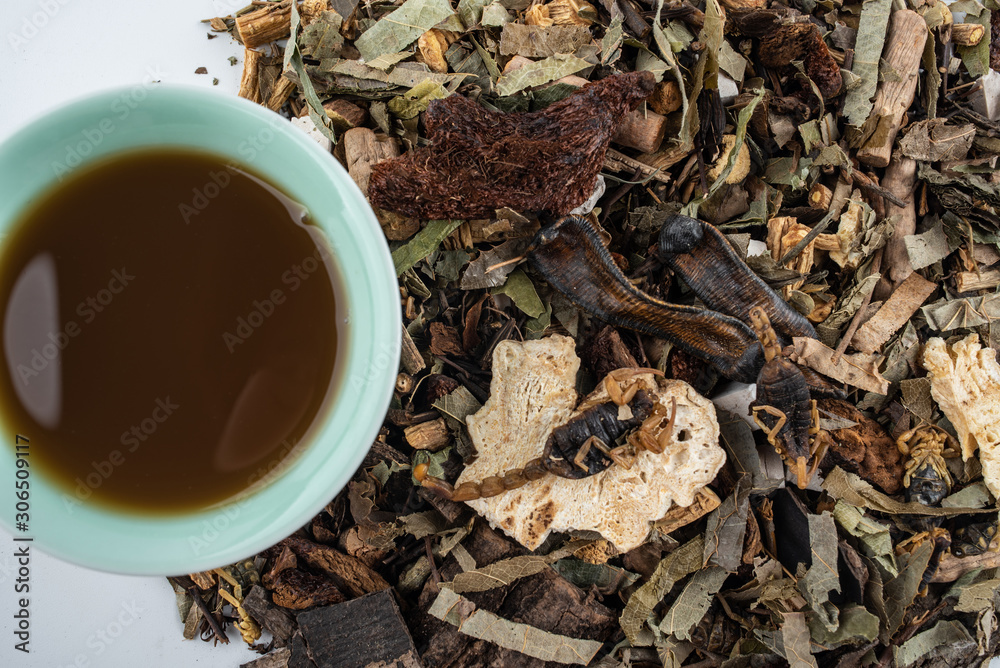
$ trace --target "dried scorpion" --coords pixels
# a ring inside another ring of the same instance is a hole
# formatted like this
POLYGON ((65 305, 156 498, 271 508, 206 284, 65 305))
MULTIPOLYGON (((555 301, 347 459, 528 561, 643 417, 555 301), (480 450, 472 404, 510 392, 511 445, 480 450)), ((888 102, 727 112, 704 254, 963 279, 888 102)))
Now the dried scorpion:
POLYGON ((665 409, 635 382, 624 383, 630 378, 641 373, 663 374, 655 369, 617 369, 605 378, 604 386, 611 400, 588 407, 579 415, 554 430, 547 439, 542 456, 531 460, 522 468, 510 470, 498 476, 491 476, 479 482, 464 482, 456 488, 443 480, 427 475, 428 464, 422 463, 414 467, 413 476, 421 485, 450 500, 465 501, 496 496, 550 474, 569 479, 578 479, 594 475, 607 469, 615 462, 629 469, 641 451, 648 450, 656 454, 662 453, 670 441, 676 416, 676 398, 666 426, 662 426, 662 420, 667 418, 665 409), (628 405, 632 418, 619 419, 619 409, 628 405), (612 445, 625 435, 625 444, 618 446, 612 445))
POLYGON ((816 401, 811 398, 810 388, 800 368, 782 355, 777 336, 763 307, 753 307, 750 311, 750 319, 763 347, 766 361, 757 378, 757 399, 750 405, 755 421, 766 433, 768 441, 792 469, 796 476, 797 487, 804 490, 815 473, 833 439, 828 432, 819 428, 819 419, 816 401), (761 414, 775 418, 771 425, 761 414))
POLYGON ((916 501, 927 506, 935 506, 950 493, 952 479, 945 462, 945 458, 957 457, 960 453, 956 439, 936 425, 921 425, 905 432, 897 438, 896 445, 901 454, 908 456, 903 481, 908 501, 916 501))

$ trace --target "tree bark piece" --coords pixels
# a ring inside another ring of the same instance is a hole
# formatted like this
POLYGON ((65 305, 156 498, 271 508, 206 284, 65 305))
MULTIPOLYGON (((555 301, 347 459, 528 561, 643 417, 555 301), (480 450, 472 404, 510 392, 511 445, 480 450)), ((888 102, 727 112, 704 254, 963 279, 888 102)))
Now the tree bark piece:
POLYGON ((886 217, 895 218, 893 235, 886 243, 883 254, 883 277, 876 288, 873 298, 885 299, 913 273, 914 269, 911 264, 905 242, 905 237, 914 234, 916 229, 916 211, 913 194, 917 181, 917 165, 916 161, 897 154, 889 164, 882 181, 882 186, 907 204, 902 207, 886 202, 886 217))
POLYGON ((644 152, 653 152, 659 149, 667 130, 666 118, 652 110, 637 109, 628 114, 613 137, 612 142, 644 152))
POLYGON ((247 49, 252 49, 274 41, 289 37, 290 33, 291 11, 291 0, 287 0, 283 2, 270 4, 255 11, 244 14, 236 18, 236 28, 242 42, 247 49))
MULTIPOLYGON (((399 156, 399 148, 396 139, 378 134, 368 128, 356 127, 347 131, 343 136, 343 142, 348 172, 367 198, 369 183, 373 166, 381 161, 399 156)), ((372 207, 388 240, 405 240, 414 235, 421 227, 418 219, 405 217, 379 208, 372 207)))
POLYGON ((318 668, 421 668, 422 664, 412 639, 391 591, 384 590, 344 603, 301 613, 297 619, 309 652, 318 668))
POLYGON ((334 583, 325 578, 295 569, 288 569, 283 571, 274 578, 273 585, 274 602, 281 607, 294 610, 302 610, 319 605, 327 605, 344 601, 344 596, 334 583))
POLYGON ((880 85, 875 97, 873 109, 866 125, 874 121, 874 131, 857 153, 859 161, 872 166, 884 167, 888 165, 893 144, 904 114, 911 107, 919 78, 919 67, 928 31, 924 19, 915 11, 905 9, 893 12, 882 57, 886 64, 886 71, 898 75, 884 80, 880 85))
POLYGON ((243 606, 251 616, 255 620, 274 637, 276 647, 283 647, 288 644, 296 628, 295 621, 293 614, 282 608, 275 605, 272 601, 271 595, 262 586, 254 586, 243 600, 243 606))
POLYGON ((875 315, 859 328, 852 340, 853 348, 866 353, 872 353, 878 350, 898 329, 902 327, 937 287, 936 283, 927 280, 917 273, 912 273, 892 294, 875 315))
POLYGON ((284 77, 279 77, 272 90, 266 106, 273 111, 279 111, 295 91, 297 86, 294 82, 284 77))
POLYGON ((238 95, 255 103, 261 103, 261 98, 259 82, 259 65, 263 57, 262 53, 249 48, 244 49, 244 63, 238 95))
POLYGON ((291 656, 291 651, 286 648, 279 648, 259 658, 247 663, 241 664, 240 668, 287 668, 289 660, 291 656))
POLYGON ((303 560, 310 566, 327 574, 340 590, 350 597, 356 597, 390 588, 389 583, 379 574, 358 560, 330 547, 316 544, 303 538, 292 536, 285 539, 282 544, 287 545, 303 560))

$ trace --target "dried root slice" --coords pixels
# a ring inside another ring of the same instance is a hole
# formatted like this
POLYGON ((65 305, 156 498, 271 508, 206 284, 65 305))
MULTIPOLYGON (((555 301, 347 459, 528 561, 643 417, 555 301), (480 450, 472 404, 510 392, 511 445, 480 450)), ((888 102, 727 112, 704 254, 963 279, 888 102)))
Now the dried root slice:
POLYGON ((554 0, 545 6, 548 10, 549 15, 555 25, 583 25, 588 26, 598 19, 597 9, 590 3, 580 0, 554 0))
POLYGON ((436 29, 431 29, 424 33, 418 40, 418 46, 422 60, 433 71, 437 73, 448 73, 448 64, 444 55, 447 50, 459 37, 458 32, 436 29))

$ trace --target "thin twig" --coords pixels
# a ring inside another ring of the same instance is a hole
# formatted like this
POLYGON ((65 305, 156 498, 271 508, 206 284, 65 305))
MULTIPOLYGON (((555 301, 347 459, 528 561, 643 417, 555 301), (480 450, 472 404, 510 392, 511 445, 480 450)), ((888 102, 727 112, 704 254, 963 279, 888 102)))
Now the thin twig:
POLYGON ((833 219, 832 211, 826 215, 822 220, 813 227, 814 228, 794 246, 779 260, 779 266, 784 266, 798 256, 806 247, 810 243, 829 226, 833 219))

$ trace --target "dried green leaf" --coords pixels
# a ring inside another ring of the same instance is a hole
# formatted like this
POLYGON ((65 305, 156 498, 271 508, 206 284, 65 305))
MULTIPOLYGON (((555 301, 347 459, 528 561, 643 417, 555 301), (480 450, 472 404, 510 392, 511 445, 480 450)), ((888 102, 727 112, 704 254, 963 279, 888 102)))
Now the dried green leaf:
POLYGON ((925 377, 900 380, 900 385, 903 406, 916 416, 930 423, 934 408, 934 404, 931 395, 931 388, 930 379, 925 377))
POLYGON ((535 318, 544 313, 546 309, 538 295, 531 280, 522 269, 517 269, 509 275, 505 284, 493 290, 493 294, 506 294, 520 310, 530 317, 535 318))
POLYGON ((495 287, 503 284, 506 280, 508 275, 518 267, 514 262, 487 272, 490 268, 517 257, 522 256, 530 243, 530 238, 509 240, 491 250, 482 252, 479 257, 471 262, 462 277, 460 284, 461 290, 471 290, 495 287))
POLYGON ((749 495, 752 485, 750 476, 744 474, 738 481, 733 493, 723 501, 721 505, 709 514, 705 534, 704 564, 714 563, 728 572, 735 572, 742 563, 743 546, 747 523, 747 516, 749 508, 749 495))
POLYGON ((443 517, 436 510, 431 510, 403 516, 399 518, 406 532, 418 539, 437 534, 445 530, 447 525, 443 517))
POLYGON ((392 253, 395 270, 398 276, 435 251, 450 234, 462 224, 462 220, 436 220, 430 222, 406 244, 392 253))
POLYGON ((286 47, 284 55, 283 68, 286 72, 290 70, 294 71, 306 102, 309 116, 313 121, 317 129, 328 139, 335 144, 337 140, 331 119, 327 115, 317 94, 312 81, 306 72, 298 42, 298 33, 300 25, 300 17, 296 3, 292 1, 290 19, 290 38, 286 47))
POLYGON ((838 624, 836 607, 828 601, 830 591, 841 592, 837 567, 838 557, 838 540, 835 522, 832 514, 827 511, 819 515, 808 515, 810 548, 812 563, 804 578, 799 579, 799 589, 816 615, 829 632, 835 631, 838 624))
POLYGON ((838 616, 839 624, 836 630, 831 632, 826 628, 816 616, 810 618, 809 623, 810 632, 814 641, 828 649, 832 649, 845 644, 856 644, 873 641, 879 636, 879 617, 860 606, 851 604, 841 609, 838 616))
POLYGON ((953 11, 966 11, 966 16, 964 22, 968 24, 978 24, 984 26, 985 32, 984 38, 975 46, 967 46, 955 45, 969 76, 975 79, 987 74, 990 70, 990 47, 991 39, 987 36, 991 35, 991 11, 975 0, 964 0, 959 3, 955 3, 949 8, 953 11))
POLYGON ((954 645, 958 643, 973 642, 972 638, 962 623, 958 621, 946 620, 941 620, 930 629, 914 636, 901 645, 892 647, 896 668, 904 668, 920 661, 939 647, 954 645))
POLYGON ((297 40, 302 56, 322 63, 329 62, 339 59, 344 40, 340 32, 343 19, 336 11, 323 11, 307 26, 302 31, 297 40))
POLYGON ((485 591, 508 585, 522 578, 530 576, 549 568, 550 564, 570 555, 583 545, 579 542, 573 542, 564 547, 542 556, 528 555, 514 557, 495 562, 478 569, 456 575, 452 583, 443 583, 443 586, 449 586, 458 594, 485 591))
POLYGON ((339 74, 356 79, 377 81, 392 86, 411 88, 427 80, 443 84, 466 78, 468 74, 464 73, 448 74, 439 74, 430 72, 425 69, 414 69, 402 66, 410 63, 403 63, 395 67, 389 72, 384 72, 365 63, 355 60, 342 60, 330 69, 330 73, 335 75, 339 74))
POLYGON ((892 4, 892 0, 866 0, 863 4, 854 51, 854 58, 851 72, 860 78, 860 84, 855 88, 848 91, 845 97, 843 114, 852 126, 861 127, 867 119, 873 107, 872 98, 876 92, 878 82, 879 66, 887 31, 892 4))
POLYGON ((492 3, 484 7, 481 18, 481 23, 483 27, 490 28, 495 28, 500 27, 508 23, 511 19, 510 14, 500 1, 494 0, 492 3))
POLYGON ((715 596, 729 575, 724 568, 716 566, 697 571, 684 588, 659 624, 659 629, 666 635, 672 635, 681 640, 689 640, 691 631, 705 615, 715 596))
POLYGON ((997 593, 1000 589, 1000 579, 992 579, 969 585, 962 590, 955 606, 956 612, 979 612, 986 609, 996 607, 997 593))
POLYGON ((1000 318, 1000 295, 992 294, 984 296, 955 299, 942 299, 920 308, 929 327, 941 331, 949 331, 954 329, 980 327, 1000 318))
POLYGON ((478 401, 464 385, 459 387, 439 399, 433 403, 433 407, 444 415, 449 416, 465 424, 466 417, 480 410, 482 406, 478 401))
POLYGON ((619 567, 608 564, 594 564, 575 558, 563 558, 553 564, 553 568, 565 579, 584 590, 588 590, 592 586, 596 586, 602 593, 609 592, 616 592, 632 585, 640 578, 639 574, 631 572, 619 567))
POLYGON ((431 101, 448 97, 450 93, 440 83, 429 80, 425 80, 402 95, 396 97, 388 102, 388 109, 400 119, 411 119, 426 111, 431 101))
POLYGON ((911 125, 906 134, 898 144, 903 154, 915 160, 931 162, 945 161, 956 161, 964 159, 972 145, 975 134, 975 127, 970 124, 949 125, 945 118, 931 118, 911 125))
POLYGON ((836 466, 826 477, 822 486, 831 496, 854 506, 863 507, 892 515, 907 514, 927 516, 952 516, 964 514, 981 514, 985 512, 995 512, 995 510, 970 508, 938 508, 930 507, 914 502, 899 502, 877 490, 870 484, 855 474, 847 472, 836 466))
POLYGON ((566 26, 555 25, 548 27, 510 23, 503 25, 500 44, 500 55, 519 55, 530 58, 544 58, 560 54, 573 54, 582 46, 593 40, 588 28, 580 25, 566 26))
POLYGON ((718 56, 719 60, 719 67, 728 74, 735 81, 741 83, 744 77, 747 64, 746 58, 732 47, 728 40, 723 40, 718 56))
POLYGON ((416 40, 424 33, 454 14, 449 0, 407 0, 399 8, 382 18, 360 36, 355 42, 355 46, 367 62, 381 55, 400 52, 416 40))
POLYGON ((699 536, 670 553, 660 562, 647 582, 631 594, 620 619, 621 626, 629 641, 635 643, 643 625, 647 623, 653 610, 677 582, 703 566, 704 539, 699 536))
POLYGON ((955 248, 950 243, 941 221, 939 221, 929 229, 921 234, 907 235, 903 239, 911 265, 915 269, 921 269, 931 265, 947 257, 955 248))
POLYGON ((601 648, 603 643, 591 640, 576 639, 547 632, 525 624, 511 622, 485 610, 476 609, 475 604, 447 588, 443 588, 429 609, 428 613, 459 628, 459 632, 544 661, 553 661, 561 663, 587 665, 601 648))
POLYGON ((950 495, 941 501, 941 507, 948 507, 984 508, 992 503, 992 498, 984 482, 980 481, 969 485, 962 489, 950 495))
POLYGON ((898 574, 893 545, 888 527, 867 516, 860 508, 838 500, 833 511, 834 518, 839 525, 851 535, 859 539, 862 552, 873 560, 892 577, 898 574))
POLYGON ((804 613, 798 612, 791 612, 783 615, 783 621, 781 625, 781 643, 784 650, 783 654, 788 662, 790 668, 817 668, 817 663, 811 653, 810 636, 804 613))
POLYGON ((544 306, 545 310, 536 317, 530 318, 524 322, 524 336, 526 340, 536 340, 542 338, 548 328, 551 324, 552 310, 551 303, 545 301, 544 306))
MULTIPOLYGON (((608 65, 612 63, 617 59, 623 40, 622 16, 619 12, 614 15, 601 41, 601 65, 608 65)), ((613 6, 617 11, 617 5, 613 6)))
POLYGON ((403 51, 398 53, 384 54, 373 60, 365 63, 367 66, 384 72, 388 70, 398 63, 407 58, 413 56, 413 53, 409 51, 403 51))
POLYGON ((902 625, 907 608, 913 603, 921 584, 921 580, 928 564, 934 548, 934 541, 925 541, 917 545, 913 552, 903 554, 899 556, 900 566, 900 571, 898 575, 885 583, 884 590, 887 618, 887 637, 891 637, 902 625))
POLYGON ((433 269, 436 277, 449 283, 458 280, 461 271, 469 262, 471 257, 470 254, 463 250, 453 250, 449 251, 439 251, 433 269))
POLYGON ((559 54, 523 66, 515 70, 501 75, 497 83, 497 93, 502 96, 509 96, 533 86, 540 86, 591 67, 590 63, 572 55, 559 54))
POLYGON ((457 9, 457 13, 466 29, 470 30, 474 27, 479 24, 482 16, 483 8, 490 3, 486 0, 460 0, 457 9))

